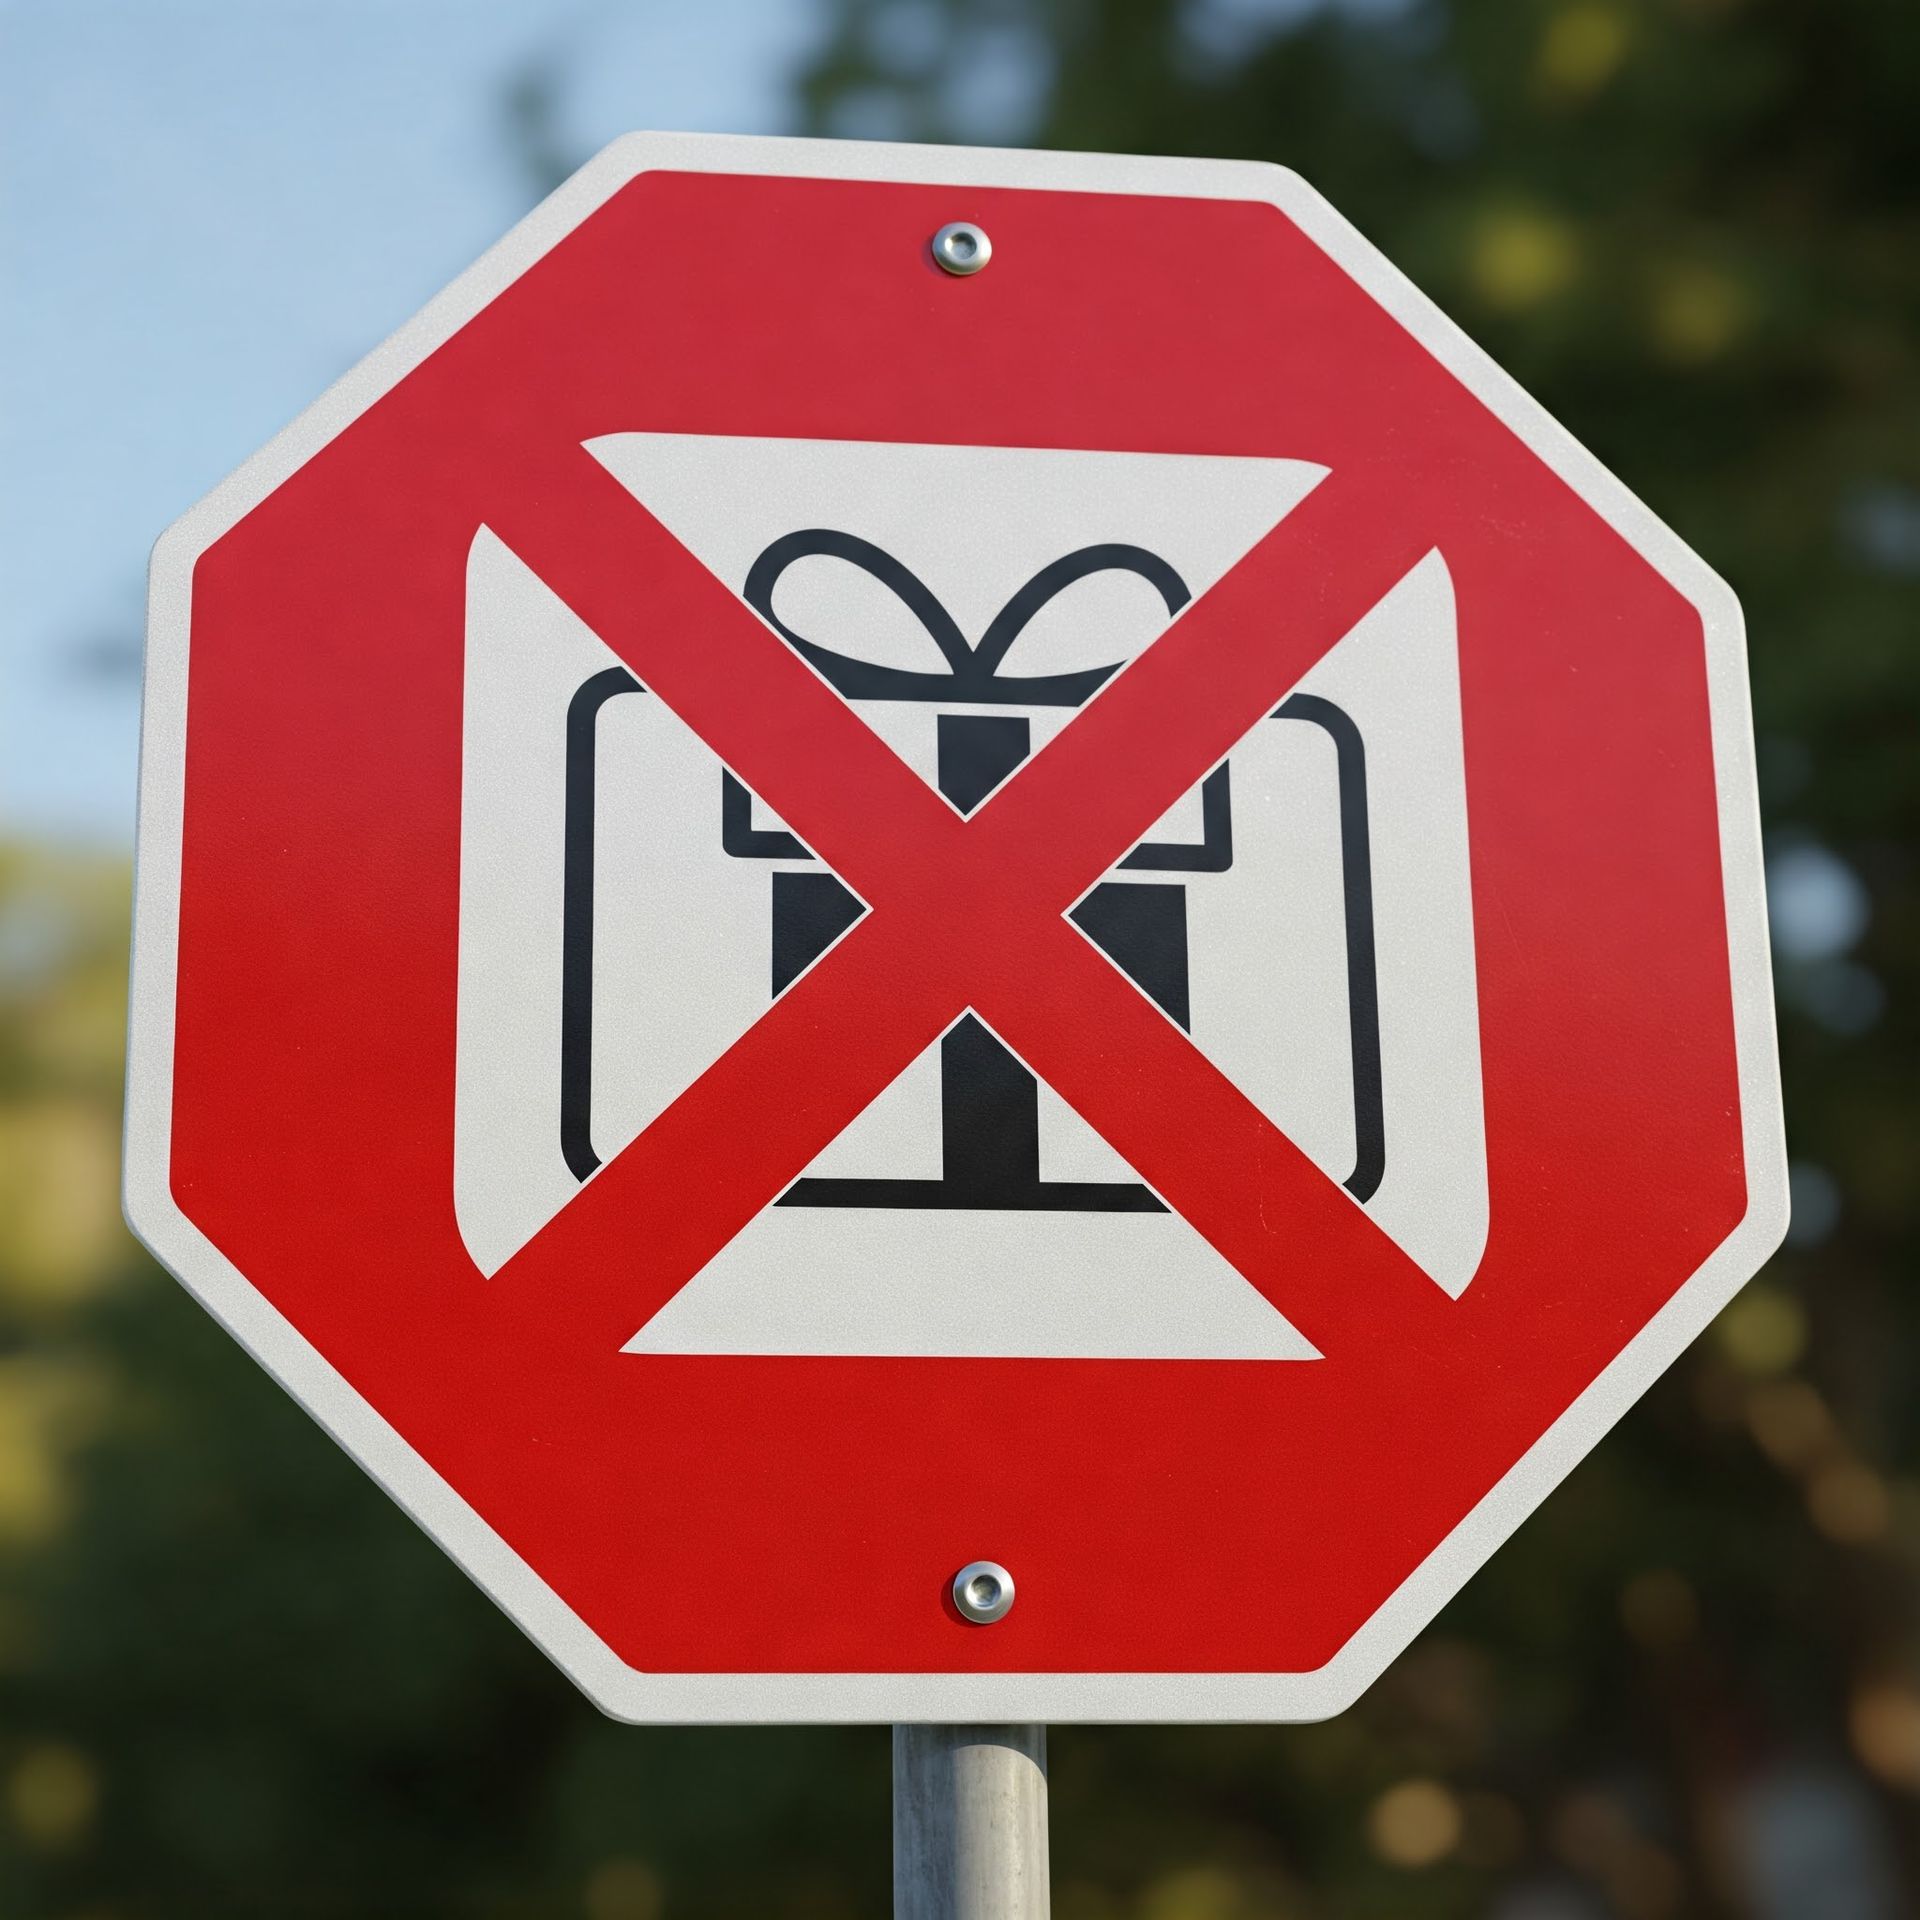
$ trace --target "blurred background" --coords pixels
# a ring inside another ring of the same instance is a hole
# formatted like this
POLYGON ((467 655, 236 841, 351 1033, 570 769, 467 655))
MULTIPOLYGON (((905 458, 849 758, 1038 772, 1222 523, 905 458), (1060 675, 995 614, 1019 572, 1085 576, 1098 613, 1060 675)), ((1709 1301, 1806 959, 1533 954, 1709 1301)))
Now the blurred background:
POLYGON ((1299 168, 1735 584, 1750 622, 1794 1172, 1789 1247, 1355 1710, 1312 1729, 1058 1730, 1053 1751, 1056 1899, 1062 1920, 1894 1920, 1920 1912, 1920 1177, 1920 3, 1897 0, 703 0, 698 7, 467 0, 0 0, 0 1914, 59 1920, 181 1916, 882 1916, 888 1900, 887 1736, 883 1730, 640 1731, 603 1722, 126 1237, 115 1200, 142 566, 152 537, 607 138, 636 125, 1257 156, 1299 168))

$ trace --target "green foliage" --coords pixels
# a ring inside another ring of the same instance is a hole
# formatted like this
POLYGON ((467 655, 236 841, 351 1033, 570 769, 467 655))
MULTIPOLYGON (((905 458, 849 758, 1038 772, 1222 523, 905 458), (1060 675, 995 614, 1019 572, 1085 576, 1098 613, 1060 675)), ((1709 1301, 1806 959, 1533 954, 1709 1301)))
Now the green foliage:
POLYGON ((1706 1342, 1572 1479, 1346 1724, 1297 1732, 1080 1735, 1059 1742, 1062 1798, 1096 1765, 1102 1791, 1061 1821, 1061 1866, 1101 1890, 1087 1911, 1156 1913, 1155 1879, 1180 1865, 1229 1870, 1177 1897, 1181 1913, 1886 1915, 1913 1910, 1920 1754, 1913 1598, 1920 1525, 1914 1406, 1915 1256, 1920 1229, 1920 898, 1920 198, 1920 11, 1904 0, 1527 0, 1262 8, 1219 0, 952 0, 944 8, 847 0, 805 93, 817 129, 1274 159, 1306 175, 1733 582, 1747 607, 1775 899, 1797 1241, 1706 1342), (1013 49, 1045 78, 1020 125, 978 125, 979 76, 1013 49), (1782 1863, 1797 1842, 1831 1850, 1807 1888, 1782 1863))

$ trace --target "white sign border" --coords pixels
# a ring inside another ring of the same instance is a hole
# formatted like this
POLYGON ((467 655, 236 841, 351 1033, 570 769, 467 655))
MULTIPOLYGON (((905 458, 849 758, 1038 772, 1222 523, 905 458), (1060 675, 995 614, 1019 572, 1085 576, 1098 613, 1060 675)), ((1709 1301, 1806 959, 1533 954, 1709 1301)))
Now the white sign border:
POLYGON ((1787 1224, 1787 1183, 1742 613, 1730 588, 1296 174, 1262 163, 657 133, 618 139, 162 536, 152 554, 143 712, 125 1140, 124 1209, 133 1231, 565 1673, 608 1714, 637 1723, 952 1722, 1276 1722, 1326 1719, 1351 1704, 1690 1343, 1779 1245, 1787 1224), (1705 633, 1748 1195, 1743 1221, 1610 1365, 1329 1663, 1305 1673, 650 1673, 627 1667, 176 1207, 169 1182, 175 980, 192 567, 200 554, 619 189, 647 170, 777 175, 1260 201, 1279 207, 1701 612, 1705 633))

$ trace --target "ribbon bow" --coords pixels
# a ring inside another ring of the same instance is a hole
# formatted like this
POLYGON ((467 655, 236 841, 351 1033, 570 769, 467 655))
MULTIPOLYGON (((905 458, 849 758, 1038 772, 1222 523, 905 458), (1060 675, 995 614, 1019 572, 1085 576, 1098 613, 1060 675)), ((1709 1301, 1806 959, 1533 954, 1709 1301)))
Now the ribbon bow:
POLYGON ((1100 571, 1126 571, 1146 579, 1160 594, 1171 617, 1192 598, 1181 576, 1164 560, 1142 547, 1107 542, 1076 550, 1042 568, 1005 603, 976 644, 970 644, 942 603, 910 569, 879 547, 854 535, 827 529, 798 530, 772 542, 754 561, 742 597, 846 698, 1035 705, 1080 706, 1117 671, 1120 663, 1052 675, 1002 677, 998 671, 1014 641, 1038 612, 1068 586, 1100 571), (773 595, 781 575, 797 560, 824 555, 846 560, 891 590, 920 622, 947 663, 944 673, 887 666, 826 648, 792 630, 773 610, 773 595))

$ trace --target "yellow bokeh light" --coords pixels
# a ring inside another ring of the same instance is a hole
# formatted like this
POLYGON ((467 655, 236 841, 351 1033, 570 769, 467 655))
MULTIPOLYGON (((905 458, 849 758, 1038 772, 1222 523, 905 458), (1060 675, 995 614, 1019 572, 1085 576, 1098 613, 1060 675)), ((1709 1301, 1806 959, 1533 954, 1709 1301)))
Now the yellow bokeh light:
POLYGON ((64 1097, 0 1107, 0 1288, 12 1301, 31 1306, 66 1305, 94 1296, 123 1264, 124 1241, 117 1200, 118 1146, 111 1116, 92 1103, 64 1097))
POLYGON ((63 1744, 49 1743, 31 1747, 8 1771, 5 1788, 7 1813, 13 1827, 27 1844, 45 1851, 68 1847, 82 1837, 92 1821, 98 1801, 98 1780, 92 1764, 77 1749, 63 1744))
POLYGON ((1378 1797, 1368 1815, 1368 1836, 1377 1854, 1392 1865, 1410 1869, 1429 1867, 1445 1859, 1458 1847, 1463 1831, 1463 1812, 1457 1797, 1443 1785, 1432 1780, 1416 1779, 1402 1782, 1378 1797))
POLYGON ((1753 1389, 1746 1402, 1747 1425, 1755 1441, 1779 1467, 1802 1472, 1817 1460, 1834 1452, 1841 1444, 1833 1416, 1817 1390, 1803 1380, 1774 1381, 1753 1389))
POLYGON ((1655 345, 1668 359, 1694 365, 1715 358, 1729 347, 1745 325, 1748 311, 1747 297, 1736 281, 1711 269, 1691 266, 1670 271, 1655 286, 1649 319, 1655 345))
POLYGON ((1535 69, 1540 83, 1549 94, 1573 98, 1584 97, 1599 90, 1616 75, 1628 54, 1632 37, 1632 23, 1622 8, 1595 0, 1583 0, 1558 11, 1548 23, 1541 40, 1535 69))
POLYGON ((1153 1882, 1142 1894, 1138 1909, 1140 1920, 1251 1920, 1251 1903, 1241 1882, 1220 1868, 1198 1867, 1170 1873, 1153 1882))
POLYGON ((1853 1747, 1863 1764, 1885 1783, 1920 1794, 1920 1696, 1909 1683, 1882 1681, 1860 1688, 1850 1703, 1848 1727, 1853 1747))
POLYGON ((1579 246, 1571 226, 1556 217, 1527 209, 1508 209, 1487 215, 1480 223, 1471 244, 1468 265, 1470 281, 1481 298, 1491 306, 1512 312, 1533 307, 1564 291, 1578 275, 1579 246))
POLYGON ((1748 1288, 1720 1315, 1714 1325, 1714 1335, 1724 1354, 1742 1371, 1755 1377, 1772 1377, 1788 1372, 1805 1353, 1808 1329, 1804 1307, 1793 1296, 1777 1288, 1761 1285, 1748 1288))
POLYGON ((1885 1537, 1891 1524, 1892 1505, 1886 1483, 1869 1468, 1859 1462, 1839 1462, 1815 1474, 1807 1489, 1808 1512, 1816 1528, 1839 1544, 1859 1546, 1871 1544, 1885 1537))

